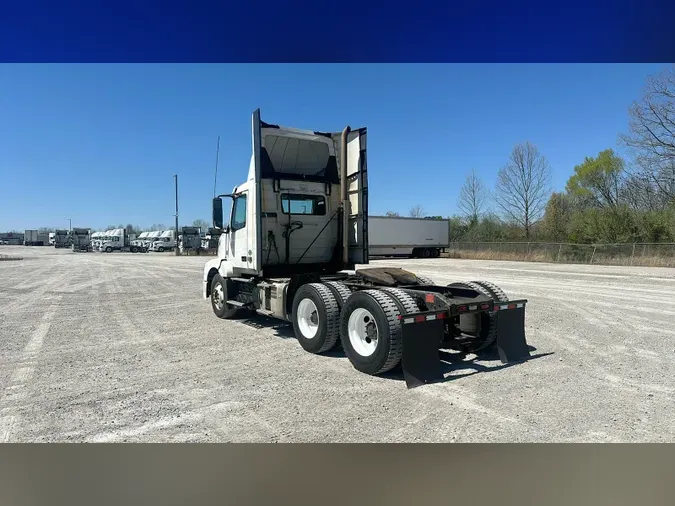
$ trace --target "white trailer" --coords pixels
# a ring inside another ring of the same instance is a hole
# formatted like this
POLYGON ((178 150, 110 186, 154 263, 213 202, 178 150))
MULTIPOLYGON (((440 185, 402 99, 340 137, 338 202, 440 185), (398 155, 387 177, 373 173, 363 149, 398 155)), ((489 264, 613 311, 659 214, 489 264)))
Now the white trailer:
POLYGON ((31 246, 44 245, 40 242, 40 234, 38 234, 38 230, 30 229, 26 229, 24 233, 24 246, 31 246))
POLYGON ((257 109, 252 117, 252 152, 247 179, 230 193, 213 198, 213 226, 221 231, 217 257, 204 264, 202 297, 210 301, 215 316, 227 319, 247 310, 291 322, 298 342, 308 353, 328 353, 339 340, 348 359, 356 369, 368 374, 381 374, 401 364, 408 387, 442 379, 440 348, 476 353, 496 347, 503 362, 525 359, 529 354, 524 331, 525 300, 509 301, 504 292, 490 282, 463 282, 437 286, 431 280, 397 268, 357 268, 369 262, 367 147, 365 128, 329 133, 285 127, 263 122, 257 109), (233 199, 228 222, 224 224, 223 199, 233 199))
POLYGON ((369 242, 369 257, 386 256, 401 256, 426 258, 439 256, 442 251, 449 247, 449 220, 440 219, 376 216, 370 216, 368 220, 369 242))

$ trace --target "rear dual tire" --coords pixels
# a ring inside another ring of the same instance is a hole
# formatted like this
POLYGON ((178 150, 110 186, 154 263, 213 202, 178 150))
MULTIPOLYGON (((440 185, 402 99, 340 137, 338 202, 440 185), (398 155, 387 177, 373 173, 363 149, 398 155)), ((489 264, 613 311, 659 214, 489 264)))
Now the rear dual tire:
POLYGON ((361 372, 372 375, 380 374, 389 371, 398 365, 401 359, 403 348, 401 323, 398 318, 401 314, 397 301, 390 295, 380 290, 365 290, 352 293, 346 302, 342 310, 340 335, 343 350, 354 367, 361 372))
POLYGON ((303 284, 295 294, 292 311, 292 321, 296 338, 305 351, 317 354, 332 350, 339 341, 352 366, 361 372, 372 375, 380 374, 391 370, 399 364, 402 354, 402 329, 399 317, 402 313, 413 312, 417 310, 414 300, 403 291, 395 289, 358 291, 353 293, 343 284, 339 282, 303 284))
POLYGON ((340 311, 338 303, 334 294, 328 287, 320 283, 310 283, 300 286, 294 297, 292 311, 292 321, 295 335, 302 348, 311 353, 323 353, 333 348, 339 338, 340 311))

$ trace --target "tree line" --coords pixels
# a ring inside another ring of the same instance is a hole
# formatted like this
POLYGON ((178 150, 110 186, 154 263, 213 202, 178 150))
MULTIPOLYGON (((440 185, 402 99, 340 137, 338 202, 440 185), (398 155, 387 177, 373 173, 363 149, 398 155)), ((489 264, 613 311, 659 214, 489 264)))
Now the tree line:
MULTIPOLYGON (((584 159, 574 168, 563 191, 553 192, 551 186, 551 169, 546 157, 533 143, 525 142, 514 147, 506 164, 498 171, 495 187, 488 190, 474 169, 469 173, 459 193, 457 205, 459 213, 450 218, 450 241, 539 241, 585 243, 675 242, 675 66, 648 78, 643 96, 629 108, 628 132, 619 136, 619 143, 626 148, 628 159, 621 158, 613 149, 608 148, 584 159)), ((418 205, 409 212, 411 216, 424 216, 423 209, 418 205)))

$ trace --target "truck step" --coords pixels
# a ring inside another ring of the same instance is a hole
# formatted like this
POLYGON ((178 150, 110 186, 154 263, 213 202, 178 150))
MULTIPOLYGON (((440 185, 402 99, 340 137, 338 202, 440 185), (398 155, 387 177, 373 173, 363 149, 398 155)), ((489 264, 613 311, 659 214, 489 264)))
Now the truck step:
POLYGON ((262 315, 267 316, 274 316, 274 312, 269 310, 263 309, 257 309, 256 312, 262 315))
POLYGON ((227 300, 226 303, 237 307, 243 307, 247 305, 239 301, 233 300, 227 300))
POLYGON ((244 278, 232 277, 234 278, 229 278, 230 280, 239 282, 244 283, 249 283, 253 282, 253 279, 251 278, 244 278))

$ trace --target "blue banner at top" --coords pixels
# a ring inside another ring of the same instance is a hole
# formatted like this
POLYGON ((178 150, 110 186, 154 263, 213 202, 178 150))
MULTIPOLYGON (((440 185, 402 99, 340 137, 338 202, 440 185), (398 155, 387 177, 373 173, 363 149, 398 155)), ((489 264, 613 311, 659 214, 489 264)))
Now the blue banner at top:
POLYGON ((5 2, 0 9, 0 60, 6 62, 672 62, 675 58, 675 38, 672 27, 675 16, 675 3, 658 0, 602 2, 507 2, 492 0, 477 2, 319 2, 258 2, 172 1, 133 2, 5 2))

